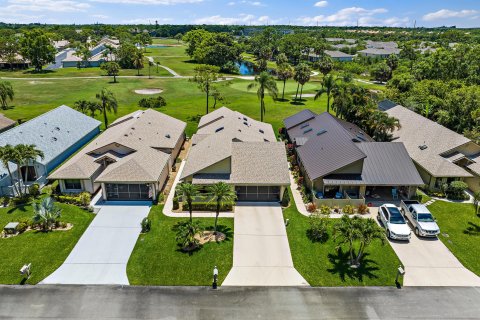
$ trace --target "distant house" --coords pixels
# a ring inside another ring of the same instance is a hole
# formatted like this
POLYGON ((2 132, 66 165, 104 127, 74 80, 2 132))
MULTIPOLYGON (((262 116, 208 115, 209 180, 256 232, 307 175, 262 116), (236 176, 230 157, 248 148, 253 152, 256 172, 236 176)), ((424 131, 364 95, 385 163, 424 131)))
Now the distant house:
POLYGON ((16 54, 14 59, 12 60, 14 61, 9 61, 0 58, 0 69, 25 69, 29 68, 30 64, 29 60, 24 59, 22 55, 16 54))
MULTIPOLYGON (((108 61, 115 61, 116 57, 110 53, 106 53, 107 47, 108 46, 115 48, 119 48, 119 41, 114 39, 104 38, 94 47, 90 49, 90 54, 91 56, 88 61, 88 67, 98 67, 102 64, 108 61)), ((83 60, 81 56, 76 54, 76 50, 71 50, 66 53, 66 57, 62 61, 62 68, 77 67, 81 65, 87 64, 87 62, 83 60)))
POLYGON ((16 123, 15 121, 10 119, 6 117, 2 114, 0 114, 0 133, 10 129, 14 127, 16 123))
POLYGON ((376 142, 358 127, 335 117, 327 112, 316 114, 309 110, 304 110, 284 120, 285 126, 289 140, 293 143, 297 158, 297 162, 304 177, 304 184, 312 193, 317 206, 324 204, 331 205, 358 204, 380 200, 389 200, 394 198, 394 194, 410 198, 415 194, 417 187, 424 184, 421 178, 402 143, 376 142))
POLYGON ((381 49, 394 48, 398 48, 398 44, 397 43, 392 41, 388 42, 376 41, 367 40, 366 43, 366 47, 368 48, 381 49))
POLYGON ((183 182, 188 182, 204 187, 219 182, 224 182, 234 187, 239 201, 264 201, 271 202, 280 201, 286 188, 290 183, 284 142, 278 142, 271 125, 250 118, 238 112, 223 107, 202 117, 199 124, 197 133, 192 137, 192 146, 180 178, 183 182))
POLYGON ((58 41, 53 41, 53 45, 57 51, 61 51, 65 49, 69 46, 70 42, 67 40, 60 40, 58 41))
POLYGON ((105 131, 48 177, 53 180, 59 180, 61 191, 65 193, 78 193, 84 191, 94 193, 101 187, 104 200, 154 200, 162 189, 171 172, 185 139, 185 133, 186 123, 162 113, 149 109, 144 111, 137 111, 116 120, 105 131))
MULTIPOLYGON (((44 153, 44 159, 38 159, 33 163, 28 166, 20 168, 23 184, 29 185, 35 183, 37 183, 42 186, 47 182, 47 176, 51 172, 59 165, 88 142, 96 135, 100 132, 100 122, 66 106, 61 106, 44 114, 0 134, 0 146, 24 144, 33 144, 44 153), (28 181, 23 180, 28 177, 28 181), (28 171, 28 175, 24 174, 28 171)), ((0 165, 0 195, 13 195, 13 188, 6 168, 0 165)), ((14 172, 14 179, 20 180, 17 174, 17 164, 11 163, 10 167, 14 172)))
POLYGON ((471 190, 476 191, 480 191, 480 146, 462 135, 457 133, 402 106, 388 100, 385 100, 379 103, 379 108, 400 121, 401 128, 393 132, 394 139, 405 144, 410 156, 415 163, 426 185, 431 189, 439 189, 444 184, 452 181, 459 180, 465 181, 471 190))
MULTIPOLYGON (((334 51, 326 50, 323 52, 333 60, 335 61, 348 62, 353 60, 354 56, 354 55, 347 54, 340 51, 334 51)), ((319 55, 316 54, 312 52, 309 55, 309 61, 314 62, 319 61, 319 55)))
POLYGON ((383 59, 387 58, 391 55, 393 54, 397 55, 401 53, 401 49, 397 48, 379 48, 381 49, 375 48, 368 48, 363 50, 358 51, 358 55, 361 56, 377 58, 381 58, 383 59))

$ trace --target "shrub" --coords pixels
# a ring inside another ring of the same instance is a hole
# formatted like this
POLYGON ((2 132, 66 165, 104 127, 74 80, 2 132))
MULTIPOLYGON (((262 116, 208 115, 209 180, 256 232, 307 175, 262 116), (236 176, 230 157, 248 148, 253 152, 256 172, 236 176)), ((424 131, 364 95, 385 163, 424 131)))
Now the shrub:
POLYGON ((167 105, 167 104, 164 98, 160 96, 156 97, 144 98, 139 101, 138 106, 142 108, 159 108, 167 105))
POLYGON ((151 220, 147 217, 145 217, 141 222, 141 227, 142 231, 140 232, 145 233, 146 233, 150 231, 151 229, 151 220))
POLYGON ((307 235, 311 241, 316 242, 324 242, 326 241, 328 236, 327 229, 327 225, 328 223, 326 218, 322 217, 318 214, 314 214, 310 215, 309 220, 310 227, 307 231, 307 235))
POLYGON ((78 202, 81 203, 82 206, 85 207, 89 206, 89 205, 91 201, 91 194, 87 192, 83 192, 78 195, 78 202))
POLYGON ((369 212, 369 207, 365 204, 360 204, 357 209, 357 211, 358 213, 363 215, 364 214, 370 213, 369 212))
POLYGON ((465 182, 461 181, 452 181, 449 186, 447 192, 447 194, 448 198, 456 200, 464 200, 465 196, 464 192, 468 187, 468 186, 465 182))
POLYGON ((339 213, 340 211, 340 207, 339 206, 335 206, 334 205, 333 210, 335 213, 339 213))
POLYGON ((177 223, 174 227, 174 231, 176 231, 176 240, 181 248, 185 251, 190 251, 196 249, 199 245, 199 241, 196 235, 202 231, 199 221, 195 220, 196 221, 190 222, 191 221, 177 223))
POLYGON ((282 199, 281 204, 283 207, 288 207, 288 206, 290 202, 290 198, 289 191, 287 188, 284 192, 282 199))
POLYGON ((32 224, 31 220, 25 218, 20 220, 18 225, 16 229, 18 231, 16 232, 22 233, 26 231, 32 224))
POLYGON ((14 207, 23 205, 27 203, 32 199, 27 195, 28 196, 20 197, 14 197, 9 199, 8 207, 9 206, 14 207))
POLYGON ((179 208, 179 203, 178 198, 176 195, 173 199, 173 208, 171 209, 176 210, 180 209, 179 208))
POLYGON ((355 213, 355 207, 351 205, 346 205, 342 210, 343 213, 346 214, 351 215, 355 213))
POLYGON ((157 197, 157 202, 162 203, 164 202, 165 198, 165 196, 163 192, 160 192, 157 197))
POLYGON ((308 203, 306 207, 307 211, 310 213, 311 213, 315 212, 317 208, 315 203, 308 203))
POLYGON ((329 206, 323 205, 321 206, 320 206, 319 210, 320 214, 325 215, 329 215, 331 212, 331 208, 329 206))
MULTIPOLYGON (((205 202, 193 202, 192 205, 192 211, 216 211, 216 208, 217 204, 212 202, 213 203, 205 202)), ((227 211, 232 211, 233 209, 234 204, 233 202, 231 203, 223 203, 220 207, 220 211, 223 212, 227 211)), ((183 210, 188 211, 189 211, 189 206, 187 202, 183 202, 182 207, 183 205, 183 210)))
POLYGON ((9 198, 7 197, 0 197, 0 205, 4 206, 8 206, 9 202, 9 198))
POLYGON ((35 183, 30 186, 29 185, 28 191, 29 195, 33 196, 34 197, 38 197, 40 194, 40 185, 36 183, 35 183))

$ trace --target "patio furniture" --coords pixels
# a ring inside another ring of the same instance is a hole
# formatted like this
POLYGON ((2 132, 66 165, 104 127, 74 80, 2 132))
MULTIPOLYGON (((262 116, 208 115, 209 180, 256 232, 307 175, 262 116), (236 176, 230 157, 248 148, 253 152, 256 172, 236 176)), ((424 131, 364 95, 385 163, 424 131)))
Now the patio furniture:
POLYGON ((335 197, 335 199, 342 199, 343 198, 343 194, 340 192, 336 192, 335 197))
POLYGON ((392 198, 394 199, 398 199, 398 193, 396 188, 392 188, 392 198))
POLYGON ((17 226, 20 224, 17 222, 9 222, 4 228, 5 233, 8 234, 16 234, 17 232, 17 226))
POLYGON ((324 196, 323 192, 317 192, 316 196, 318 200, 319 199, 323 199, 324 197, 324 196))

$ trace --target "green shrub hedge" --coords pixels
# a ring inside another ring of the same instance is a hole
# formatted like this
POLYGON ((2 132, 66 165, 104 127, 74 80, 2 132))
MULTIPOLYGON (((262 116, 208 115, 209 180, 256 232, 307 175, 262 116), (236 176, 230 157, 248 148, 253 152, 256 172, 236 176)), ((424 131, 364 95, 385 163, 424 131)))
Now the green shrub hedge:
MULTIPOLYGON (((192 204, 192 210, 195 211, 216 211, 216 203, 200 202, 195 202, 193 203, 192 204)), ((229 203, 221 205, 220 210, 222 212, 228 211, 232 211, 233 209, 234 203, 229 203)), ((189 206, 187 202, 183 202, 183 210, 188 211, 189 211, 189 206)))

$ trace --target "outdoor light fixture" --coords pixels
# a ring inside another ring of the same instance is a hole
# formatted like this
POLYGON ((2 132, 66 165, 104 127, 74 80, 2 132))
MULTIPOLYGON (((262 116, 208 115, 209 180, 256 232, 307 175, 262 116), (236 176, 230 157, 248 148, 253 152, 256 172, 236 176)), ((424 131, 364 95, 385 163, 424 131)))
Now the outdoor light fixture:
POLYGON ((397 273, 395 283, 397 287, 397 288, 401 288, 401 286, 399 282, 399 278, 400 276, 404 276, 405 274, 405 269, 400 265, 397 270, 397 273))
POLYGON ((212 287, 213 289, 217 289, 217 284, 218 274, 218 270, 216 265, 213 270, 213 282, 212 287))
POLYGON ((27 280, 30 277, 31 273, 31 263, 27 264, 25 264, 20 270, 20 274, 23 275, 27 274, 27 280))

